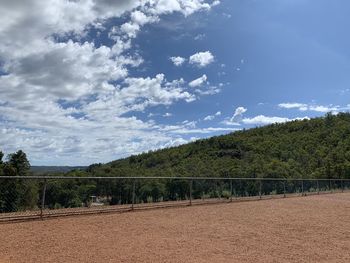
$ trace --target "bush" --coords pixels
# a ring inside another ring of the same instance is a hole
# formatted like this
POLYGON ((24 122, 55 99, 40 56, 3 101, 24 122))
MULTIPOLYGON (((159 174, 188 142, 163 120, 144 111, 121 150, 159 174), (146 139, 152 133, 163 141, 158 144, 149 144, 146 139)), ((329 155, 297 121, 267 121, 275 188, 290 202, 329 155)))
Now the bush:
POLYGON ((231 192, 226 190, 223 190, 222 193, 222 197, 228 199, 231 197, 231 192))

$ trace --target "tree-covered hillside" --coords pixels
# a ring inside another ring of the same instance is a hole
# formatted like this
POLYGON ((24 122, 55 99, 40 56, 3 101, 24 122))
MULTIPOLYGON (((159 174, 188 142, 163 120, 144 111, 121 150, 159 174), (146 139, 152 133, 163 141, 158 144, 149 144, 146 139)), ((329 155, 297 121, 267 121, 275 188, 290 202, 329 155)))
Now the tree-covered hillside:
POLYGON ((325 117, 273 125, 235 132, 230 134, 196 141, 185 145, 137 155, 103 165, 91 165, 88 170, 95 175, 124 176, 193 176, 244 177, 293 177, 334 178, 350 178, 350 113, 341 113, 337 115, 327 114, 325 117))
MULTIPOLYGON (((189 182, 185 180, 142 180, 136 182, 136 190, 132 184, 136 181, 126 179, 116 180, 84 179, 80 177, 93 176, 170 176, 233 177, 337 178, 350 179, 350 113, 342 113, 335 116, 330 114, 322 118, 278 124, 242 131, 198 141, 177 147, 155 151, 119 160, 106 164, 95 164, 88 167, 86 171, 76 170, 65 173, 51 175, 66 175, 78 177, 81 179, 53 180, 47 180, 47 188, 44 180, 6 179, 1 179, 2 175, 12 176, 19 175, 24 176, 31 175, 30 166, 25 153, 21 151, 8 155, 6 161, 2 161, 4 155, 0 150, 0 212, 6 212, 35 209, 41 206, 41 199, 44 188, 46 192, 45 207, 52 209, 64 207, 71 207, 88 206, 91 196, 102 197, 106 205, 132 203, 132 188, 136 192, 136 203, 143 202, 166 200, 182 200, 188 198, 189 190, 189 182)), ((204 196, 213 197, 226 197, 232 194, 228 190, 230 186, 228 181, 212 182, 208 180, 193 183, 193 198, 200 198, 204 196)), ((282 184, 267 183, 259 190, 257 182, 252 181, 234 186, 235 196, 248 196, 257 195, 260 190, 263 194, 280 193, 284 192, 282 184)), ((299 182, 289 180, 287 186, 288 192, 301 191, 299 182)), ((312 190, 315 186, 309 182, 305 189, 312 190)), ((321 185, 324 189, 329 190, 332 185, 321 185)))

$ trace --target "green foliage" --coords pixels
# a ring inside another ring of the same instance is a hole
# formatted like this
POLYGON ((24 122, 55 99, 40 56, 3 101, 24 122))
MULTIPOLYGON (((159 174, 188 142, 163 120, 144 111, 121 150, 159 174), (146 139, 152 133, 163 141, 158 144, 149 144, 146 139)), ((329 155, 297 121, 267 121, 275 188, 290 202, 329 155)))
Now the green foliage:
POLYGON ((231 197, 231 193, 229 191, 225 190, 223 191, 222 192, 222 197, 228 199, 231 197))
POLYGON ((350 113, 341 113, 337 115, 328 114, 324 117, 281 124, 273 124, 268 126, 235 132, 230 134, 197 141, 184 145, 132 156, 128 158, 115 161, 108 164, 94 167, 94 173, 101 175, 110 174, 128 176, 135 175, 154 176, 158 175, 167 176, 191 176, 244 177, 285 177, 350 178, 350 113))
MULTIPOLYGON (((29 180, 11 179, 2 180, 0 186, 0 212, 9 212, 21 210, 33 209, 37 207, 38 197, 38 192, 37 183, 29 180)), ((15 153, 9 154, 7 158, 9 160, 5 164, 2 160, 4 154, 0 151, 0 175, 13 176, 24 176, 29 175, 30 165, 25 153, 20 150, 15 153)))
MULTIPOLYGON (((75 170, 62 174, 79 178, 89 176, 111 176, 116 177, 120 176, 211 177, 295 178, 350 178, 350 113, 341 113, 337 115, 328 114, 324 117, 281 124, 273 124, 268 126, 235 132, 230 134, 200 140, 184 145, 141 154, 104 164, 94 164, 89 166, 86 171, 75 170)), ((49 180, 46 193, 46 206, 50 208, 76 207, 89 204, 92 196, 99 196, 104 204, 124 204, 132 202, 133 180, 99 180, 75 179, 73 180, 49 180)), ((39 206, 43 182, 34 182, 27 180, 3 180, 0 185, 0 212, 16 211, 35 208, 39 206)), ((135 182, 136 202, 154 202, 164 200, 184 200, 189 198, 190 181, 186 180, 151 180, 135 182)), ((229 198, 231 194, 229 181, 202 180, 193 182, 192 189, 192 198, 208 197, 229 198)), ((30 174, 29 170, 30 166, 25 153, 21 151, 8 155, 7 162, 2 161, 4 155, 0 150, 0 175, 14 176, 19 175, 25 176, 30 174)), ((241 180, 234 184, 233 195, 246 196, 257 195, 260 191, 259 182, 241 180)), ((283 194, 283 184, 264 183, 261 189, 263 195, 272 193, 283 194)), ((287 188, 293 191, 301 191, 299 183, 288 183, 287 188)), ((309 185, 310 190, 315 186, 309 185)))
POLYGON ((11 154, 10 153, 8 157, 9 161, 8 162, 12 167, 16 169, 16 171, 17 175, 24 176, 28 174, 30 169, 30 164, 27 158, 25 153, 21 150, 20 150, 15 153, 11 154))

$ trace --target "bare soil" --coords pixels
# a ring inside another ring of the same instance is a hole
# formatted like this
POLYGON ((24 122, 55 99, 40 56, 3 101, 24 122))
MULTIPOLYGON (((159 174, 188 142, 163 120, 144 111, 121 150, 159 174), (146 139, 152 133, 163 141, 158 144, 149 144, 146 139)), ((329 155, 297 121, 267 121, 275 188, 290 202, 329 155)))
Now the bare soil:
POLYGON ((125 213, 80 216, 15 223, 0 224, 0 263, 17 262, 328 262, 350 262, 350 193, 335 194, 244 202, 150 210, 125 213))

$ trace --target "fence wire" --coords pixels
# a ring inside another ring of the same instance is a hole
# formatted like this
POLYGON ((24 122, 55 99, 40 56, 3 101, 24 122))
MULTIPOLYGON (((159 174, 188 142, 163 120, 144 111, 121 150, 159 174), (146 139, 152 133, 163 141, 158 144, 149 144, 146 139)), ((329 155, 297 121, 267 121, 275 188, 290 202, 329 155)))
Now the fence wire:
POLYGON ((20 220, 72 215, 79 214, 118 212, 142 209, 172 206, 205 204, 210 203, 262 199, 278 197, 300 196, 338 192, 350 191, 350 179, 313 179, 291 178, 225 178, 203 177, 75 177, 53 176, 1 176, 0 181, 0 221, 20 220))

